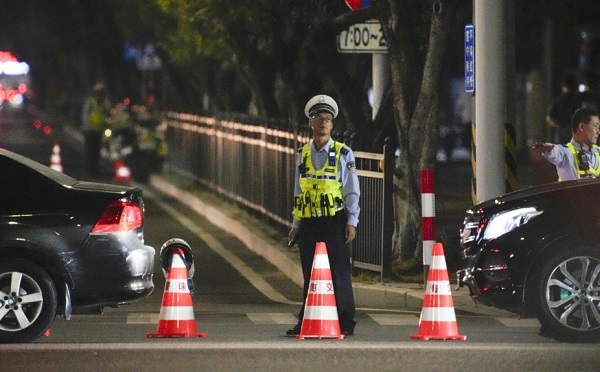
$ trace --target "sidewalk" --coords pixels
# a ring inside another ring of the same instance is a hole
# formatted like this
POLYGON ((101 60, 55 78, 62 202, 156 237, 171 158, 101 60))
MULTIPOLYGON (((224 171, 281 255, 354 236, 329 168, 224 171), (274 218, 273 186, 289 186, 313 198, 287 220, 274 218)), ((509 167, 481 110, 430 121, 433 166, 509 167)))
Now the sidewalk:
MULTIPOLYGON (((234 235, 252 251, 266 259, 295 283, 301 286, 303 282, 297 248, 291 249, 287 247, 287 239, 280 232, 262 223, 234 204, 226 201, 203 189, 187 179, 165 171, 161 174, 151 175, 149 184, 155 189, 174 198, 188 206, 197 213, 211 221, 216 226, 234 235)), ((424 288, 422 283, 377 283, 371 284, 353 283, 356 306, 363 309, 380 309, 420 313, 424 294, 424 288)), ((518 315, 502 310, 475 303, 468 294, 468 288, 454 289, 454 283, 450 283, 453 289, 453 297, 456 314, 475 314, 489 316, 518 317, 518 315)))

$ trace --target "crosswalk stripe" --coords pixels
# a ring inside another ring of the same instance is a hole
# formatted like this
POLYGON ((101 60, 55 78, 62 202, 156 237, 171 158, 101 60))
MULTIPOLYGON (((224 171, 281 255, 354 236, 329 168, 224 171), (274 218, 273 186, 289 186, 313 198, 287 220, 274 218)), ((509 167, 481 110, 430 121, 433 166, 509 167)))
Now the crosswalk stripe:
POLYGON ((127 313, 127 318, 126 323, 129 324, 157 324, 159 319, 159 313, 129 313, 128 315, 127 313))
MULTIPOLYGON (((384 326, 419 326, 419 315, 375 313, 366 314, 375 322, 379 325, 384 326)), ((276 324, 285 325, 297 324, 298 320, 297 315, 290 313, 245 313, 246 317, 255 324, 260 325, 276 324)), ((507 317, 493 317, 493 319, 507 327, 524 328, 537 328, 541 326, 537 319, 522 319, 507 317)), ((159 319, 159 313, 127 313, 126 324, 157 324, 159 319)), ((102 319, 106 320, 106 316, 102 319)))
POLYGON ((392 314, 368 314, 374 321, 381 325, 419 325, 419 317, 414 315, 392 314))
POLYGON ((507 318, 501 318, 497 317, 499 318, 493 318, 508 327, 527 327, 536 328, 540 327, 540 322, 536 319, 529 319, 507 318))
POLYGON ((298 321, 297 317, 291 314, 287 313, 246 313, 247 317, 256 324, 296 324, 298 321))

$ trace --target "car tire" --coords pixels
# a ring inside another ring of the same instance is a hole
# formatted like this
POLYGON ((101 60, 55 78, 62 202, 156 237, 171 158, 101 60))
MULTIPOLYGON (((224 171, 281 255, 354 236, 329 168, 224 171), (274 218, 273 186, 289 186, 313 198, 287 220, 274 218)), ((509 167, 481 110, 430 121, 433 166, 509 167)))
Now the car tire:
POLYGON ((24 343, 31 342, 41 337, 51 324, 57 312, 57 290, 49 274, 35 263, 22 259, 16 259, 0 263, 0 343, 24 343))
POLYGON ((575 249, 563 250, 552 256, 543 266, 537 292, 538 318, 542 326, 542 332, 559 341, 579 343, 585 343, 600 342, 600 249, 582 246, 575 249))

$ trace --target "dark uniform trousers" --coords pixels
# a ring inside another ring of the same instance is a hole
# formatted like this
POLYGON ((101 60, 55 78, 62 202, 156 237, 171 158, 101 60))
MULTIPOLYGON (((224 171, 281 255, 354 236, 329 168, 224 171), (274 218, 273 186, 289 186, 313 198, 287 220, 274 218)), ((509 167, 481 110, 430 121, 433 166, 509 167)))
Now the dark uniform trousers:
MULTIPOLYGON (((347 222, 346 212, 342 211, 331 217, 319 217, 302 219, 302 224, 298 239, 298 243, 304 280, 303 294, 305 302, 307 297, 310 282, 315 250, 317 242, 325 242, 330 265, 340 326, 342 330, 354 330, 355 306, 352 287, 351 276, 350 250, 345 241, 345 229, 347 222)), ((298 316, 301 323, 303 317, 305 304, 303 303, 298 316)))

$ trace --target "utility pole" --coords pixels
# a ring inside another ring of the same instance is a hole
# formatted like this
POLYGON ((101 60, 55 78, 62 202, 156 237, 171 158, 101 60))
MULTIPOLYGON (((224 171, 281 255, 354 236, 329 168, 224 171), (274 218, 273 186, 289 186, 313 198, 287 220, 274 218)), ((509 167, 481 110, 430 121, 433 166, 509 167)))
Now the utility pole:
POLYGON ((514 124, 514 57, 510 57, 515 49, 510 47, 514 42, 508 39, 514 39, 513 27, 508 26, 513 23, 510 19, 510 0, 474 0, 475 54, 475 144, 476 148, 475 155, 476 163, 474 167, 476 180, 476 202, 491 199, 506 193, 505 134, 506 124, 514 124))

